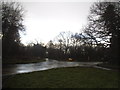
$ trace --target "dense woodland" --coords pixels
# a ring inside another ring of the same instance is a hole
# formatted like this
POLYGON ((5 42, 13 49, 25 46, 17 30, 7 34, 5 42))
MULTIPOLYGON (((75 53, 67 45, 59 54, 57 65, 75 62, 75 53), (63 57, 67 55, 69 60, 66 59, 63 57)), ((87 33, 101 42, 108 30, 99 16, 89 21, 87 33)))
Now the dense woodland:
POLYGON ((43 43, 30 43, 26 46, 20 42, 20 36, 19 32, 25 32, 25 26, 23 25, 24 17, 24 9, 20 3, 16 2, 3 2, 1 3, 2 7, 0 11, 1 12, 2 10, 2 54, 3 62, 7 59, 13 59, 13 58, 17 60, 18 58, 23 60, 28 59, 40 59, 48 57, 48 58, 52 59, 61 60, 65 60, 68 58, 72 58, 73 60, 80 61, 102 61, 106 62, 106 61, 114 63, 118 63, 119 58, 118 60, 119 55, 118 54, 118 50, 119 46, 118 43, 120 36, 120 2, 97 2, 92 5, 90 9, 90 13, 88 17, 88 23, 82 30, 82 32, 73 34, 73 33, 69 31, 67 32, 62 32, 56 37, 52 40, 49 41, 46 45, 43 43))

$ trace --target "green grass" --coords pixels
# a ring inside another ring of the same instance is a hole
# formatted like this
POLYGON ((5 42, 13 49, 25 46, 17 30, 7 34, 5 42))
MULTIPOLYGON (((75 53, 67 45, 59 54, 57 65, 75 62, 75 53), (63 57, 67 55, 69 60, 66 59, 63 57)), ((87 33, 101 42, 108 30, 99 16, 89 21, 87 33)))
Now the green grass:
POLYGON ((114 71, 109 71, 93 68, 88 68, 76 67, 72 67, 70 68, 60 68, 54 69, 43 71, 29 73, 23 74, 14 75, 11 77, 10 77, 5 81, 3 81, 3 88, 35 88, 118 88, 118 83, 119 79, 118 76, 118 72, 114 71))

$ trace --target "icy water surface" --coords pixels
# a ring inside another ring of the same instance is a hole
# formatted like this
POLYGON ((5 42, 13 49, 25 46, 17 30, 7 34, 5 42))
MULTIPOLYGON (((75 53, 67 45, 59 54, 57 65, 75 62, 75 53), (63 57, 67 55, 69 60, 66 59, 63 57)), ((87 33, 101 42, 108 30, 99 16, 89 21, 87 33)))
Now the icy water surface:
POLYGON ((64 61, 50 60, 47 59, 46 61, 37 63, 23 64, 17 64, 5 65, 7 66, 3 67, 3 71, 2 75, 4 76, 5 75, 9 75, 21 73, 25 73, 29 72, 38 71, 50 69, 54 68, 67 67, 81 66, 82 67, 90 67, 97 66, 95 65, 102 63, 100 62, 70 62, 64 61))

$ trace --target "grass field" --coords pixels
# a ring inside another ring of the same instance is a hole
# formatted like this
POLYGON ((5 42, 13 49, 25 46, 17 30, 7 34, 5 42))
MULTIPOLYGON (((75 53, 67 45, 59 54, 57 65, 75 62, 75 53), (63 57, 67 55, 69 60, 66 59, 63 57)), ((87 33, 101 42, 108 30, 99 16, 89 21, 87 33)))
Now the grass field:
POLYGON ((68 68, 60 68, 54 69, 43 71, 29 73, 23 74, 13 75, 13 76, 8 78, 7 80, 3 81, 3 88, 118 88, 118 83, 120 80, 118 76, 118 72, 116 71, 109 71, 93 68, 89 68, 75 67, 72 67, 68 68))

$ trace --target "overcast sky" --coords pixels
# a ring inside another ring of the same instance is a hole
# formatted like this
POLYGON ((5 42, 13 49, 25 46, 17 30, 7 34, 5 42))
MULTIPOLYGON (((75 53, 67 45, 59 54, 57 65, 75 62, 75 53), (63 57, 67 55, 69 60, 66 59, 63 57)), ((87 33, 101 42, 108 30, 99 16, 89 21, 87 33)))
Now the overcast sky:
POLYGON ((53 40, 60 32, 65 31, 70 31, 74 33, 76 32, 80 32, 83 26, 85 26, 87 23, 87 16, 89 15, 89 11, 90 7, 93 3, 94 2, 22 2, 23 6, 26 11, 25 15, 24 24, 26 27, 26 35, 21 35, 21 37, 22 43, 26 44, 32 41, 35 42, 35 40, 39 41, 40 42, 46 43, 50 40, 53 40))

